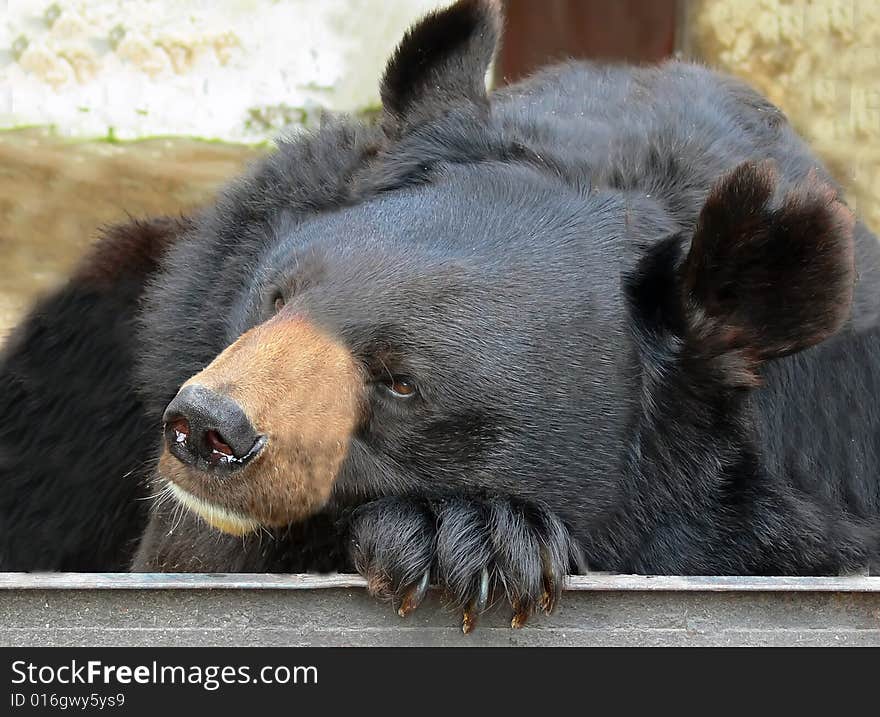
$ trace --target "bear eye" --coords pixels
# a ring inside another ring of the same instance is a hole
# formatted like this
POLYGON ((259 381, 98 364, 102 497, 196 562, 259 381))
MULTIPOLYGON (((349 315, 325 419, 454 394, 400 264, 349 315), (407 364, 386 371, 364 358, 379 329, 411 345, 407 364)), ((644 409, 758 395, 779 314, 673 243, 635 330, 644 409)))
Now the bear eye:
POLYGON ((286 302, 284 296, 280 293, 276 293, 273 299, 273 308, 275 313, 278 313, 284 306, 286 302))
POLYGON ((389 377, 380 382, 390 394, 396 398, 410 398, 415 394, 416 390, 415 385, 410 379, 403 377, 389 377))

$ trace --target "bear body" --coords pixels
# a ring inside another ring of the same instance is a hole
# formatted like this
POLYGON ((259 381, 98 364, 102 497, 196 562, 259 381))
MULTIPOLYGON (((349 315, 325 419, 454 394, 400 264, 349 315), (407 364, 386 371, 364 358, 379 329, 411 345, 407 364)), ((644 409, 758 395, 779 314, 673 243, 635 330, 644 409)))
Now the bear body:
MULTIPOLYGON (((103 545, 124 555, 133 531, 145 530, 133 569, 212 572, 361 570, 376 593, 396 596, 405 611, 417 604, 428 580, 442 584, 473 620, 492 590, 505 592, 521 621, 534 607, 552 608, 564 574, 588 569, 655 574, 829 574, 866 568, 880 559, 880 412, 875 406, 880 370, 880 246, 840 201, 832 179, 774 106, 737 81, 683 62, 642 69, 569 62, 487 97, 481 81, 495 47, 498 14, 491 3, 465 1, 428 18, 405 37, 382 82, 384 114, 379 127, 341 118, 286 143, 154 251, 157 267, 143 272, 138 306, 123 315, 133 328, 121 341, 132 363, 105 380, 129 381, 137 396, 111 391, 114 417, 141 411, 112 467, 81 464, 65 489, 49 483, 46 471, 12 469, 20 441, 7 412, 0 442, 0 569, 58 569, 69 564, 45 546, 38 561, 12 544, 53 508, 33 495, 68 490, 96 501, 128 479, 114 509, 129 528, 112 537, 99 532, 85 508, 77 526, 44 521, 46 544, 103 545), (262 443, 243 456, 214 424, 206 425, 213 450, 194 445, 208 404, 183 401, 183 386, 240 406, 262 443), (138 484, 159 496, 148 520, 130 506, 138 484), (258 531, 243 538, 220 534, 206 523, 236 532, 258 531), (41 510, 11 510, 30 501, 41 510)), ((27 392, 15 368, 36 350, 13 342, 4 355, 2 382, 27 392)), ((43 467, 36 443, 21 455, 43 467)))
POLYGON ((90 251, 66 286, 39 302, 7 340, 0 357, 0 565, 0 570, 118 571, 127 569, 143 532, 148 506, 144 499, 144 474, 155 460, 155 423, 151 421, 135 388, 135 315, 146 277, 158 267, 155 260, 170 239, 185 229, 186 222, 159 219, 113 228, 90 251))

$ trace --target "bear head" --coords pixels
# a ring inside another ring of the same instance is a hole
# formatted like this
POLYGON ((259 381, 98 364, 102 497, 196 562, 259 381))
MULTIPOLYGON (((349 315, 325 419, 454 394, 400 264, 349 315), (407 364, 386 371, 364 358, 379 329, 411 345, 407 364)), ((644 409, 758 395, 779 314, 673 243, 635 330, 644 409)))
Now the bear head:
MULTIPOLYGON (((233 192, 220 202, 229 212, 212 214, 172 253, 154 291, 144 320, 164 325, 180 356, 150 370, 166 372, 179 390, 163 412, 166 440, 157 471, 179 500, 220 530, 238 534, 301 520, 332 503, 351 504, 379 495, 455 491, 512 494, 553 504, 586 520, 600 518, 626 489, 623 465, 644 449, 633 439, 638 418, 672 404, 678 421, 690 415, 688 400, 729 414, 760 381, 761 363, 810 347, 839 330, 849 314, 854 282, 852 216, 828 186, 814 176, 788 187, 770 163, 747 163, 716 179, 690 231, 682 232, 653 207, 639 204, 624 192, 572 180, 563 167, 494 126, 484 80, 499 41, 500 15, 497 3, 465 0, 426 18, 407 34, 386 69, 381 88, 383 115, 376 130, 338 129, 326 154, 281 155, 275 170, 249 181, 247 203, 233 192), (277 192, 286 168, 307 164, 324 202, 298 198, 296 184, 277 192), (201 281, 201 305, 181 277, 202 271, 201 260, 216 270, 201 281), (231 228, 216 219, 231 212, 241 220, 231 228), (223 254, 224 243, 249 250, 223 254)), ((698 425, 688 440, 703 441, 698 425)))

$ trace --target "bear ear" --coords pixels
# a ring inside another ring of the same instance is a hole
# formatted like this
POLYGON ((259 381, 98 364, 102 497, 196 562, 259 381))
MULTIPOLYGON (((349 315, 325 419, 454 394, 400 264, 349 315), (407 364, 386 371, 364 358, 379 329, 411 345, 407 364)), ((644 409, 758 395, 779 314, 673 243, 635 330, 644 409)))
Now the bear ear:
POLYGON ((385 69, 380 91, 384 113, 384 128, 395 135, 451 105, 466 103, 484 105, 487 101, 485 77, 496 50, 502 22, 500 0, 460 0, 447 8, 430 14, 408 30, 385 69))
POLYGON ((751 385, 757 382, 752 370, 758 362, 789 354, 810 347, 835 333, 850 315, 855 276, 853 235, 854 217, 835 192, 812 172, 804 182, 784 194, 779 191, 778 173, 773 162, 747 163, 738 166, 713 187, 700 213, 690 250, 679 272, 689 336, 701 352, 736 357, 741 381, 751 385))

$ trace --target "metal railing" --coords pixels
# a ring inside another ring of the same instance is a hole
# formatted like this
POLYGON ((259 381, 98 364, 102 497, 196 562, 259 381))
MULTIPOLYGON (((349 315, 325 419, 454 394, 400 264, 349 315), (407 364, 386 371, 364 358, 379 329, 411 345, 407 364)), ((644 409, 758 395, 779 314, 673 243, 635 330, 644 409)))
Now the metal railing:
POLYGON ((354 575, 176 574, 38 574, 0 573, 0 645, 550 645, 880 645, 880 577, 698 577, 595 574, 568 578, 562 602, 552 616, 535 615, 524 629, 511 630, 509 606, 498 604, 481 618, 477 631, 465 637, 460 631, 460 616, 433 593, 414 614, 402 620, 390 606, 367 596, 364 579, 354 575))

